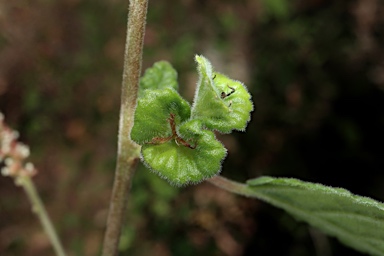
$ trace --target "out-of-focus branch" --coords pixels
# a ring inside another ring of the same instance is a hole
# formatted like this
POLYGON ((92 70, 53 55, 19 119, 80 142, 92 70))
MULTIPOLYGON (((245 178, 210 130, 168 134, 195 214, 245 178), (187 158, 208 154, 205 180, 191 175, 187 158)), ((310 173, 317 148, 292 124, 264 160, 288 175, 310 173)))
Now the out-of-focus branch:
POLYGON ((4 122, 4 117, 2 113, 0 113, 0 162, 4 161, 5 165, 1 171, 2 175, 13 177, 17 186, 22 186, 26 193, 26 194, 32 205, 32 209, 39 219, 55 251, 57 256, 62 256, 66 255, 51 221, 47 213, 40 197, 34 185, 32 178, 37 172, 33 164, 29 162, 25 163, 25 159, 29 156, 30 152, 29 147, 17 141, 18 133, 7 126, 4 122))

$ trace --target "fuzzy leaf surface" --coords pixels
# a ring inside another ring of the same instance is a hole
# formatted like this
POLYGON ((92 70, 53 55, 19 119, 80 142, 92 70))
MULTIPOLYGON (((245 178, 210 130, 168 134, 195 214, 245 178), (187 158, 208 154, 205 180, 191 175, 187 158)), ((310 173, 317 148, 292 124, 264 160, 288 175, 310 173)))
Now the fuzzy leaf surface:
POLYGON ((150 89, 157 89, 172 88, 177 91, 178 89, 177 76, 177 72, 168 61, 160 61, 155 63, 152 67, 147 69, 144 75, 140 80, 139 97, 142 97, 145 90, 150 89))
POLYGON ((165 88, 163 89, 149 90, 145 90, 142 97, 139 98, 134 117, 134 125, 132 129, 131 136, 132 140, 141 145, 151 142, 155 138, 163 138, 171 136, 172 132, 169 120, 171 113, 175 115, 175 122, 178 124, 187 120, 190 116, 190 104, 182 98, 173 88, 165 88))
POLYGON ((192 109, 192 118, 201 120, 204 126, 212 130, 216 130, 222 133, 229 133, 233 130, 244 130, 250 118, 250 113, 253 109, 253 105, 251 100, 251 96, 244 85, 241 82, 233 80, 221 74, 214 72, 211 63, 204 57, 200 56, 196 56, 196 60, 198 67, 199 77, 198 86, 192 109))
POLYGON ((196 148, 190 148, 177 143, 174 139, 168 141, 168 142, 156 145, 152 144, 144 144, 142 147, 142 154, 143 162, 154 172, 163 178, 167 179, 172 185, 180 186, 197 183, 214 176, 220 172, 222 160, 226 157, 226 150, 222 144, 216 140, 214 133, 210 131, 202 129, 202 124, 197 120, 191 120, 181 124, 179 127, 178 135, 196 148))
POLYGON ((320 184, 305 182, 296 179, 284 178, 263 177, 247 181, 248 187, 251 191, 247 194, 258 198, 270 203, 275 206, 283 209, 298 219, 304 221, 330 235, 336 237, 342 242, 357 250, 374 255, 384 255, 384 204, 369 198, 355 195, 344 189, 325 186, 320 184))

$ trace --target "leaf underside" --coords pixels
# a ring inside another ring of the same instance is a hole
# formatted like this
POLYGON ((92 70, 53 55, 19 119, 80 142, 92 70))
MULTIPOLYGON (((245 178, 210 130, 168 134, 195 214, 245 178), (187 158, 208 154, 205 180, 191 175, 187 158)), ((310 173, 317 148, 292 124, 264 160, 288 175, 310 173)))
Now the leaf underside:
POLYGON ((344 189, 325 186, 320 184, 305 182, 296 179, 284 178, 261 177, 260 178, 247 181, 250 195, 263 200, 275 206, 283 209, 298 219, 304 221, 328 234, 336 237, 342 242, 357 250, 374 255, 384 255, 384 204, 369 198, 355 195, 344 189))

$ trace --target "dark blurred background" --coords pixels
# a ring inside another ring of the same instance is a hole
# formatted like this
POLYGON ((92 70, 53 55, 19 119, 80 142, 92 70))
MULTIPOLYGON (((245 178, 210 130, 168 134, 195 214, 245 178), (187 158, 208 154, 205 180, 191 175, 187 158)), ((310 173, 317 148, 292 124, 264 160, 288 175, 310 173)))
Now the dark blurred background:
MULTIPOLYGON (((197 78, 193 56, 201 53, 211 60, 216 70, 245 83, 252 94, 256 107, 246 133, 237 132, 219 137, 230 151, 223 167, 222 175, 241 182, 262 175, 292 177, 348 189, 355 193, 384 201, 384 47, 384 3, 380 0, 238 0, 183 0, 179 1, 150 1, 144 51, 143 69, 162 59, 170 61, 178 71, 181 93, 191 102, 197 78)), ((32 150, 31 159, 40 171, 35 181, 70 255, 97 255, 100 251, 114 173, 121 79, 128 1, 118 0, 41 0, 31 1, 0 1, 0 109, 5 115, 7 123, 20 132, 22 141, 30 145, 32 150)), ((134 179, 126 226, 121 241, 121 255, 230 255, 277 255, 300 256, 362 255, 300 222, 296 221, 284 212, 257 200, 252 200, 229 194, 206 183, 180 189, 172 187, 141 166, 134 179)), ((51 248, 21 189, 10 178, 0 177, 0 255, 53 255, 51 248)))

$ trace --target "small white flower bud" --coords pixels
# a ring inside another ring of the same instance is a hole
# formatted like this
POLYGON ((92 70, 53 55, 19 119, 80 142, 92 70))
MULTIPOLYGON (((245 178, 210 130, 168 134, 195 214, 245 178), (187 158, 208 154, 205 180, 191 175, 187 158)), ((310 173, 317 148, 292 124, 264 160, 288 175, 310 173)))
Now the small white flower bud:
POLYGON ((6 142, 8 141, 3 141, 5 142, 1 144, 3 145, 0 145, 1 146, 0 149, 1 153, 5 155, 9 154, 10 150, 10 143, 6 142))
POLYGON ((14 162, 15 161, 11 158, 6 158, 4 161, 5 165, 7 166, 11 166, 14 162))
POLYGON ((33 164, 29 162, 27 163, 26 163, 24 168, 26 171, 31 173, 35 171, 35 168, 33 164))
POLYGON ((10 174, 9 168, 5 167, 1 168, 1 174, 4 176, 9 176, 10 174))
POLYGON ((18 131, 14 130, 11 132, 11 137, 15 140, 19 138, 19 134, 20 135, 18 131))
POLYGON ((28 146, 24 144, 20 143, 18 143, 15 149, 15 150, 22 158, 26 158, 30 155, 30 151, 28 146))

